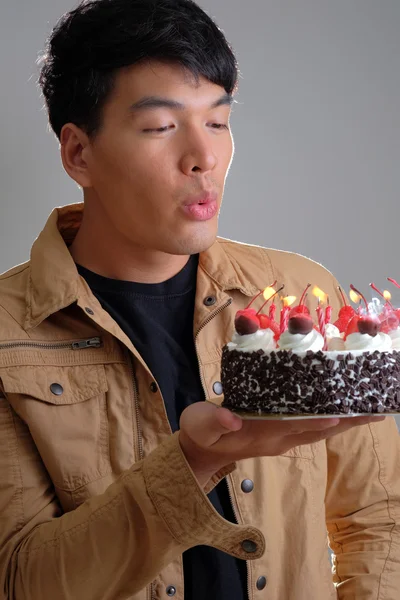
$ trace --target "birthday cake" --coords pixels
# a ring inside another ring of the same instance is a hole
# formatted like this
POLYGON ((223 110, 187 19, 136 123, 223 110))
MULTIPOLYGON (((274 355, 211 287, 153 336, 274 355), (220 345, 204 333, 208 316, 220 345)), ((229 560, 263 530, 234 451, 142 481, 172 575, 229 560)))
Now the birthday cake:
MULTIPOLYGON (((223 406, 244 416, 291 416, 380 414, 400 412, 400 312, 387 300, 384 305, 377 299, 368 304, 362 294, 351 285, 352 290, 364 300, 365 308, 355 309, 347 303, 343 294, 343 305, 335 323, 331 323, 331 309, 318 306, 315 324, 305 302, 308 285, 298 305, 293 307, 286 306, 282 309, 279 324, 275 321, 273 306, 267 316, 262 311, 266 303, 279 292, 273 294, 258 311, 251 307, 255 299, 243 310, 238 311, 235 318, 235 331, 231 341, 223 348, 221 370, 224 397, 223 406)), ((372 288, 384 296, 372 283, 372 288)))

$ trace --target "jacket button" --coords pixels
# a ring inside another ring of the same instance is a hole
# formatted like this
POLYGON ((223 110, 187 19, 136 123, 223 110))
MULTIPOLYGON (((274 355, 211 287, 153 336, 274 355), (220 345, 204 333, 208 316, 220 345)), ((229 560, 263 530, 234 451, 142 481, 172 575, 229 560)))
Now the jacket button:
POLYGON ((218 382, 215 382, 213 386, 213 390, 216 395, 221 395, 223 392, 223 387, 221 382, 217 381, 218 382))
POLYGON ((214 296, 209 296, 204 299, 204 305, 207 306, 211 306, 215 304, 216 302, 216 297, 214 296))
POLYGON ((90 315, 94 315, 94 311, 91 308, 87 307, 86 306, 85 311, 90 315))
POLYGON ((150 388, 151 392, 156 393, 157 393, 158 389, 157 383, 153 382, 150 384, 150 388))
POLYGON ((57 383, 53 383, 52 385, 51 383, 50 389, 53 394, 57 396, 61 396, 62 395, 64 391, 63 387, 59 384, 57 383))
POLYGON ((254 484, 252 480, 250 479, 244 479, 241 484, 241 488, 244 493, 248 493, 252 492, 254 488, 254 484))
POLYGON ((257 545, 254 541, 250 540, 244 540, 241 544, 242 549, 247 553, 255 553, 257 550, 257 545))
POLYGON ((166 590, 167 595, 171 597, 175 595, 176 593, 176 588, 173 586, 168 586, 166 590))
POLYGON ((266 577, 262 576, 260 577, 259 577, 256 583, 257 590, 262 590, 266 587, 267 581, 266 577))

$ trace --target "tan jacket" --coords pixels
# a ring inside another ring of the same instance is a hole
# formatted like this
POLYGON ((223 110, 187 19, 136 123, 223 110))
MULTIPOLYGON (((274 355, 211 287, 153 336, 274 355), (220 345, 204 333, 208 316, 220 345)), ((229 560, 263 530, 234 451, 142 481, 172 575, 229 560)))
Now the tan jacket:
MULTIPOLYGON (((217 475, 211 485, 227 474, 231 498, 239 525, 228 523, 215 512, 193 475, 181 451, 176 434, 171 435, 162 397, 153 384, 153 376, 115 321, 104 311, 79 274, 67 248, 81 222, 82 204, 55 210, 33 247, 31 260, 0 277, 0 598, 6 600, 151 600, 168 598, 167 587, 176 587, 175 600, 184 600, 181 552, 199 543, 214 546, 247 561, 249 600, 327 600, 331 599, 394 600, 400 599, 400 470, 399 435, 392 419, 336 436, 328 442, 299 447, 277 457, 242 461, 217 475), (333 580, 328 559, 326 529, 336 556, 333 580), (240 484, 247 478, 255 484, 252 492, 244 493, 240 484), (256 589, 259 577, 268 579, 264 592, 256 589)), ((221 349, 231 336, 234 313, 260 289, 276 279, 285 283, 287 292, 298 296, 308 282, 319 284, 337 308, 339 302, 335 279, 319 265, 298 255, 220 240, 200 257, 194 324, 194 332, 202 381, 207 398, 215 400, 214 383, 219 381, 221 349)))

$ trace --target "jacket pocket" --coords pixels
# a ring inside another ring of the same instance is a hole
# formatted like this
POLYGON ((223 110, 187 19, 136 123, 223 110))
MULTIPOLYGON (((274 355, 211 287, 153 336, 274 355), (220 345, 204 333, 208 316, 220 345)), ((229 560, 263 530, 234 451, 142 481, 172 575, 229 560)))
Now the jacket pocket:
POLYGON ((73 492, 91 482, 103 477, 110 472, 108 418, 106 405, 108 385, 103 365, 80 365, 76 366, 20 366, 0 369, 0 378, 3 390, 12 407, 28 427, 37 449, 55 487, 64 492, 73 492))

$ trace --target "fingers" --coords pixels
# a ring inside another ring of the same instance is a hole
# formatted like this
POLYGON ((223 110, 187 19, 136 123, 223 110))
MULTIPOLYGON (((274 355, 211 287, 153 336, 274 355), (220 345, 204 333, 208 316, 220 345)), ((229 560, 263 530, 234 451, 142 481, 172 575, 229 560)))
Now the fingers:
POLYGON ((365 416, 361 417, 356 417, 342 418, 340 424, 329 432, 327 437, 330 437, 339 433, 343 433, 355 427, 366 425, 371 423, 378 422, 385 420, 385 417, 374 417, 365 416))
POLYGON ((340 423, 340 419, 336 417, 330 418, 315 418, 289 421, 285 423, 289 426, 288 429, 288 433, 296 434, 300 434, 304 432, 312 432, 323 431, 327 430, 336 426, 340 423))
POLYGON ((210 402, 198 402, 188 407, 182 414, 180 422, 180 427, 191 439, 197 445, 204 448, 212 446, 220 439, 222 435, 232 432, 239 431, 242 427, 243 422, 241 418, 224 408, 219 407, 210 402))
POLYGON ((376 416, 366 416, 354 417, 352 416, 339 418, 319 419, 306 419, 303 421, 292 421, 293 425, 292 433, 300 433, 308 431, 322 431, 326 429, 343 425, 343 431, 353 427, 371 423, 383 421, 386 417, 374 415, 376 416))
POLYGON ((300 445, 312 444, 324 440, 328 439, 334 436, 347 431, 353 428, 371 423, 378 422, 385 420, 385 417, 377 416, 372 417, 366 416, 360 417, 351 417, 340 419, 336 419, 337 423, 334 427, 331 426, 325 430, 315 431, 305 431, 301 433, 294 433, 287 437, 288 448, 300 445))
POLYGON ((234 431, 238 431, 242 428, 243 424, 243 420, 237 415, 225 408, 219 408, 215 414, 218 422, 223 429, 223 433, 226 433, 234 431))

